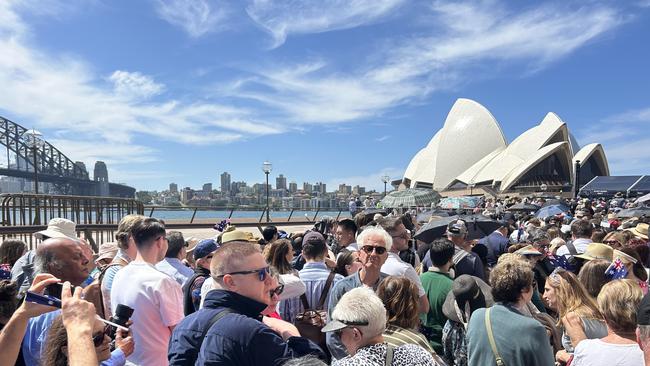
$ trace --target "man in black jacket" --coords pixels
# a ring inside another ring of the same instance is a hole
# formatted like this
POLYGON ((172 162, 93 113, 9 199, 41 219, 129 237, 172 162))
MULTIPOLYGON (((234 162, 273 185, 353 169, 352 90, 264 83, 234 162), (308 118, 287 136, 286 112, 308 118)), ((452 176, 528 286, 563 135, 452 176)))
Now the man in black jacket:
POLYGON ((187 317, 175 328, 169 346, 168 358, 171 365, 188 365, 196 363, 202 365, 281 365, 288 359, 309 354, 324 358, 324 354, 316 344, 300 336, 295 326, 279 319, 263 317, 260 314, 271 301, 273 289, 268 267, 257 245, 246 242, 230 242, 222 246, 215 252, 211 266, 211 273, 216 289, 208 292, 202 309, 187 317))
POLYGON ((213 254, 218 248, 216 241, 212 239, 205 239, 199 242, 194 250, 195 268, 194 275, 183 285, 184 307, 184 313, 186 316, 193 313, 199 309, 201 297, 201 288, 205 280, 210 277, 210 266, 213 256, 213 254))

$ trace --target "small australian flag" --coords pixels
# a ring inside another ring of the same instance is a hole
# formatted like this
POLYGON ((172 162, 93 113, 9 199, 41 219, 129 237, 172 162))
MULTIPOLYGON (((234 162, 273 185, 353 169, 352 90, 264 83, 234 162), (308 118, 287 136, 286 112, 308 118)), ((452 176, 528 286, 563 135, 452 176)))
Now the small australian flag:
POLYGON ((624 264, 623 263, 620 258, 616 258, 610 265, 606 270, 605 273, 607 275, 614 280, 619 279, 623 279, 627 277, 628 271, 624 264))

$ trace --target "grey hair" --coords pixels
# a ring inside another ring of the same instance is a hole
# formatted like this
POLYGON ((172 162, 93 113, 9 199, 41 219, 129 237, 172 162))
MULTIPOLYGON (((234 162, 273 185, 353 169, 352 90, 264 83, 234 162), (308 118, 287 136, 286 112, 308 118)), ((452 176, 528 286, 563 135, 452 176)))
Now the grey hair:
POLYGON ((379 297, 370 289, 362 287, 358 287, 351 290, 343 295, 332 313, 332 319, 335 319, 350 322, 362 322, 366 321, 370 324, 366 326, 354 326, 361 330, 363 335, 364 341, 382 334, 386 328, 387 319, 386 310, 383 303, 379 297))
POLYGON ((319 359, 311 355, 306 355, 308 356, 305 356, 289 360, 282 365, 284 366, 327 366, 327 364, 319 359))
POLYGON ((637 325, 637 329, 639 338, 641 342, 650 342, 650 325, 637 325))
POLYGON ((42 251, 35 251, 33 266, 34 266, 34 275, 45 273, 50 273, 50 267, 55 266, 58 268, 62 268, 63 264, 55 255, 54 251, 48 250, 44 250, 42 251))
POLYGON ((359 249, 364 246, 367 238, 374 236, 378 236, 382 238, 384 242, 386 248, 389 252, 392 246, 392 238, 388 232, 382 228, 377 226, 369 226, 364 229, 357 237, 357 241, 359 249))

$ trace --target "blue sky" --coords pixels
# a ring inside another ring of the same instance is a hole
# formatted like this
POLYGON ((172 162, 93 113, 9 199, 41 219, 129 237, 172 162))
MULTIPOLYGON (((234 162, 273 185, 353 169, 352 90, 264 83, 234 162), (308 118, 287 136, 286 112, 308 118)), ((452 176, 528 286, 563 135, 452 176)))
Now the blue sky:
POLYGON ((540 122, 549 110, 558 113, 581 144, 602 142, 614 175, 650 173, 650 97, 650 1, 530 1, 284 0, 66 1, 44 0, 0 0, 0 115, 29 128, 36 128, 71 159, 84 161, 90 168, 96 159, 107 162, 110 181, 127 183, 141 190, 165 189, 170 182, 197 188, 206 181, 218 185, 220 172, 229 171, 235 181, 262 182, 261 162, 268 160, 274 164, 273 177, 281 172, 291 181, 326 182, 331 189, 342 182, 383 189, 380 176, 400 177, 411 159, 439 129, 457 97, 472 98, 487 107, 497 119, 509 141, 540 122))

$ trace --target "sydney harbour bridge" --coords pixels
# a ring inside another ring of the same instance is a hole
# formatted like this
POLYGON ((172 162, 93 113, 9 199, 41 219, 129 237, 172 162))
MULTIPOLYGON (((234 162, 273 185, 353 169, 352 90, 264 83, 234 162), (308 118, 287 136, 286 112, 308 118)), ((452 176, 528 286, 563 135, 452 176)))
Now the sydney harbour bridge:
POLYGON ((133 198, 135 194, 135 189, 126 185, 109 182, 104 163, 98 162, 103 168, 103 174, 97 174, 97 165, 95 170, 94 179, 90 179, 88 172, 82 163, 75 163, 54 146, 45 140, 33 138, 27 138, 32 131, 18 124, 0 116, 0 143, 6 147, 7 159, 6 166, 0 166, 0 176, 14 177, 39 182, 50 183, 50 193, 67 195, 90 196, 103 196, 133 198), (15 159, 10 158, 13 154, 15 159))

